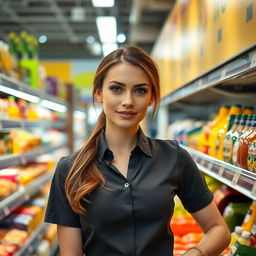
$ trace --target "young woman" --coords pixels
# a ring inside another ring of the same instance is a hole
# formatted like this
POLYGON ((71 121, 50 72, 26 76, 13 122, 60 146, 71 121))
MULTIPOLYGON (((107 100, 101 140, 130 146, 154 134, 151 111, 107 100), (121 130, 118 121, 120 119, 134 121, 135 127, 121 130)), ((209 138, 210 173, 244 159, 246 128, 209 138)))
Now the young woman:
POLYGON ((217 255, 228 245, 230 237, 229 231, 213 202, 213 195, 208 189, 198 169, 188 153, 178 146, 177 142, 147 138, 139 126, 145 116, 149 106, 153 104, 155 113, 159 104, 160 98, 159 79, 157 69, 151 58, 139 48, 133 47, 128 47, 112 52, 101 61, 96 73, 93 94, 103 107, 103 111, 95 128, 83 147, 73 155, 62 158, 58 163, 52 184, 45 221, 58 224, 58 238, 60 250, 62 256, 139 256, 171 256, 173 252, 173 235, 169 224, 173 213, 174 203, 173 196, 178 195, 185 207, 192 215, 199 224, 205 234, 198 246, 190 249, 183 255, 200 256, 212 256, 217 255))

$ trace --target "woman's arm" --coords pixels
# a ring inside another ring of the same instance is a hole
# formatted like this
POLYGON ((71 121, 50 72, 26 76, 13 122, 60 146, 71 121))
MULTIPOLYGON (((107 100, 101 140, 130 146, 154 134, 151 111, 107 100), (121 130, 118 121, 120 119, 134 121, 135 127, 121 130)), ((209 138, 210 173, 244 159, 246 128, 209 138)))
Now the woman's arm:
POLYGON ((83 252, 82 247, 83 249, 82 238, 81 229, 79 228, 68 227, 59 225, 57 225, 58 240, 61 256, 84 256, 83 252))
MULTIPOLYGON (((212 201, 208 206, 192 214, 193 218, 197 221, 204 233, 204 237, 197 246, 206 252, 208 256, 214 256, 218 255, 229 245, 230 239, 230 232, 221 215, 215 204, 212 201)), ((202 256, 201 252, 195 249, 191 249, 184 254, 184 256, 193 255, 197 255, 202 256)))

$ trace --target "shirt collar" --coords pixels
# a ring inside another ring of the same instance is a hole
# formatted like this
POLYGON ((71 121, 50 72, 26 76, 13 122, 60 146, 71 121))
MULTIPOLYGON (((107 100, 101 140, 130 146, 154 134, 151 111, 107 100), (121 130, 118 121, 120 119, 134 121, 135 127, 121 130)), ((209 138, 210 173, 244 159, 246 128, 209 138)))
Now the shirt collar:
MULTIPOLYGON (((151 147, 149 142, 149 138, 146 137, 141 128, 139 128, 138 135, 138 140, 136 148, 137 147, 138 147, 147 155, 151 157, 152 157, 152 152, 151 147)), ((110 149, 108 149, 105 137, 105 129, 103 128, 100 132, 99 139, 99 143, 98 156, 99 160, 103 160, 103 159, 105 152, 110 149)))

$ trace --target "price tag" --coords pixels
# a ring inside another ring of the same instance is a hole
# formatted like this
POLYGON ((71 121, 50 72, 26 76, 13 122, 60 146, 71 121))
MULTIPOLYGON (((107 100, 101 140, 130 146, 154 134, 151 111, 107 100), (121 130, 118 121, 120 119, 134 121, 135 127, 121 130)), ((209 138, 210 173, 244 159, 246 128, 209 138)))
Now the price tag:
POLYGON ((251 66, 251 68, 256 66, 256 53, 254 53, 251 58, 250 68, 251 66))
POLYGON ((222 176, 224 172, 225 168, 222 166, 219 168, 218 175, 222 176))
POLYGON ((251 192, 252 195, 256 196, 256 184, 255 182, 251 192))
POLYGON ((232 180, 232 184, 237 184, 239 177, 240 177, 240 173, 238 172, 239 173, 235 173, 232 180))
POLYGON ((226 76, 226 68, 223 68, 221 72, 220 80, 223 80, 226 76))
POLYGON ((24 200, 27 201, 30 199, 30 195, 28 194, 24 194, 24 200))
POLYGON ((23 129, 27 128, 25 126, 25 122, 23 121, 21 121, 20 124, 21 128, 23 129))
POLYGON ((3 212, 5 216, 8 216, 10 213, 10 211, 8 207, 6 206, 3 207, 3 212))
POLYGON ((209 162, 207 165, 207 169, 211 170, 212 166, 213 166, 212 162, 209 162))
POLYGON ((22 165, 26 165, 27 163, 27 161, 25 157, 21 156, 20 158, 21 162, 22 165))

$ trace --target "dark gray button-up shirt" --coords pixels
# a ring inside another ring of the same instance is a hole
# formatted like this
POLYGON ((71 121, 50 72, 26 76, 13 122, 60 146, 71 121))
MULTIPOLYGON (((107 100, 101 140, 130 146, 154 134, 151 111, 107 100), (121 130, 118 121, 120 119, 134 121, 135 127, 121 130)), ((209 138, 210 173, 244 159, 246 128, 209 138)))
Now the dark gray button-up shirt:
POLYGON ((145 136, 141 129, 138 133, 138 140, 137 145, 131 153, 128 168, 127 179, 111 163, 113 159, 113 153, 107 148, 103 129, 100 135, 100 146, 98 152, 98 166, 107 181, 105 187, 94 191, 86 197, 90 200, 90 204, 84 204, 87 210, 86 214, 80 215, 73 212, 65 195, 64 186, 66 176, 71 166, 73 157, 69 156, 61 159, 58 163, 52 183, 45 221, 65 226, 81 228, 83 236, 83 249, 86 256, 171 256, 173 249, 173 235, 170 229, 170 220, 172 216, 174 207, 174 196, 178 195, 186 209, 191 213, 202 209, 212 201, 213 195, 208 189, 203 178, 194 162, 188 153, 180 147, 175 141, 152 139, 145 136))

